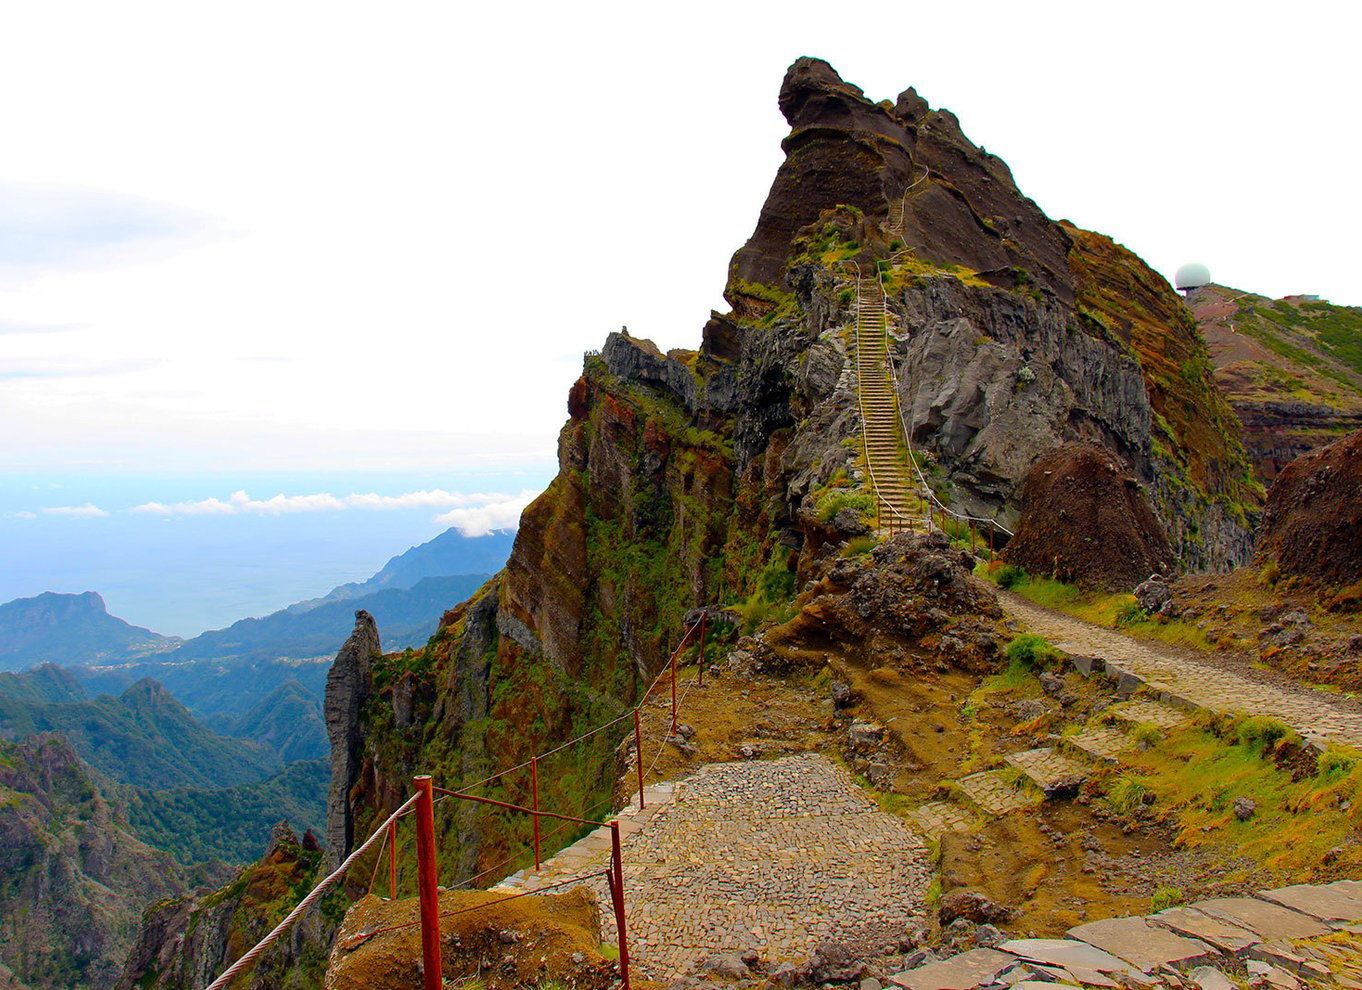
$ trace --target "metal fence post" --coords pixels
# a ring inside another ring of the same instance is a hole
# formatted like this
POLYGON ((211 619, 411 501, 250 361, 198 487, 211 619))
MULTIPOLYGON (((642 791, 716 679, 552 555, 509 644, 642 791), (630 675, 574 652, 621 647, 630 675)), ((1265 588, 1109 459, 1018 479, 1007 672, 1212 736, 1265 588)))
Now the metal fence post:
POLYGON ((390 900, 397 900, 397 858, 398 852, 397 845, 398 839, 397 824, 394 820, 389 826, 389 846, 390 860, 389 864, 390 900))
POLYGON ((675 736, 677 729, 677 696, 676 675, 677 657, 680 647, 671 654, 670 663, 671 699, 671 721, 670 734, 675 736))
POLYGON ((539 795, 537 765, 538 756, 532 756, 531 761, 532 792, 533 824, 533 839, 536 871, 541 869, 541 856, 539 810, 539 795))
POLYGON ((638 706, 633 711, 634 718, 635 746, 638 765, 639 797, 639 807, 641 811, 644 807, 644 759, 641 740, 641 718, 638 706))
POLYGON ((612 863, 611 876, 612 898, 616 920, 622 990, 630 990, 629 959, 626 930, 621 847, 618 821, 613 819, 610 823, 612 848, 612 863))
POLYGON ((436 855, 434 829, 432 778, 428 775, 416 775, 413 780, 418 796, 416 811, 418 878, 423 964, 423 990, 442 990, 442 973, 436 855))
POLYGON ((699 676, 699 686, 703 687, 704 679, 705 653, 705 640, 707 628, 707 613, 702 613, 700 628, 699 676))

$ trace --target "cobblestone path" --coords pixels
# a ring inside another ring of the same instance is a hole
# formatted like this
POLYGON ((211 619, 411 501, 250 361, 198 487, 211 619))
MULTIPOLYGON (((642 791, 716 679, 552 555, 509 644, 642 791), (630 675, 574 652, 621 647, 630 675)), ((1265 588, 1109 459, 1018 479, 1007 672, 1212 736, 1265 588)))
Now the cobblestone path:
POLYGON ((1327 737, 1355 746, 1362 746, 1362 712, 1329 694, 1301 685, 1278 687, 1227 669, 1225 662, 1197 656, 1194 651, 1138 641, 1111 630, 1104 629, 1038 605, 1012 592, 1000 592, 1000 601, 1008 612, 1026 624, 1029 631, 1041 635, 1069 653, 1096 656, 1128 670, 1146 681, 1166 685, 1172 693, 1196 705, 1214 710, 1275 716, 1302 733, 1327 737))
MULTIPOLYGON (((782 759, 705 765, 692 776, 675 782, 669 801, 649 808, 623 840, 624 878, 631 959, 646 975, 667 983, 709 953, 755 950, 774 963, 805 961, 820 941, 831 940, 878 946, 898 940, 913 915, 921 915, 931 870, 923 840, 901 819, 878 810, 849 776, 819 754, 803 754, 782 759)), ((561 854, 579 873, 605 867, 609 852, 570 848, 561 854)), ((612 945, 616 937, 604 879, 590 881, 602 902, 602 940, 612 945)), ((507 880, 503 889, 533 889, 540 878, 526 873, 507 880)), ((552 882, 555 863, 545 863, 545 882, 552 882)))

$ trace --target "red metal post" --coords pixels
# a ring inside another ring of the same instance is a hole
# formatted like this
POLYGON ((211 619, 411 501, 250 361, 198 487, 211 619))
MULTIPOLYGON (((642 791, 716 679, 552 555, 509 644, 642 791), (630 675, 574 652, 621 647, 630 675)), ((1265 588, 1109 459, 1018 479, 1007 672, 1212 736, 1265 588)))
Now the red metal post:
POLYGON ((677 692, 676 677, 677 655, 680 649, 679 645, 677 649, 671 654, 670 663, 671 697, 671 724, 670 733, 674 735, 677 730, 677 692))
POLYGON ((705 641, 707 625, 707 613, 702 613, 700 628, 699 680, 699 685, 703 686, 704 678, 705 656, 705 641))
POLYGON ((397 857, 398 853, 397 846, 398 839, 397 828, 397 822, 393 821, 389 826, 389 837, 388 835, 390 857, 389 868, 390 890, 390 900, 397 900, 397 857))
POLYGON ((610 821, 612 848, 612 898, 616 920, 622 990, 630 990, 629 968, 629 959, 626 930, 621 847, 618 820, 610 821))
POLYGON ((532 756, 531 761, 532 795, 532 807, 534 812, 532 816, 533 826, 533 837, 536 872, 541 868, 540 828, 539 813, 539 796, 537 766, 537 756, 532 756))
POLYGON ((418 794, 416 814, 418 881, 423 959, 423 990, 442 990, 442 973, 436 857, 434 826, 432 779, 429 775, 419 775, 412 778, 418 794))
POLYGON ((639 710, 636 706, 634 713, 635 746, 638 765, 639 795, 639 807, 641 811, 644 807, 644 759, 641 741, 641 719, 639 710))

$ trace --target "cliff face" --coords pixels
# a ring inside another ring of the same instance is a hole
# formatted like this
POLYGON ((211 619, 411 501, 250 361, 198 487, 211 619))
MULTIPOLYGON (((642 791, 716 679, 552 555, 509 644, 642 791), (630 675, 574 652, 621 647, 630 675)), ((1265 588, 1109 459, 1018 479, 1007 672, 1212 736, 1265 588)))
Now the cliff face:
POLYGON ((1257 563, 1275 562, 1283 574, 1296 575, 1333 585, 1353 585, 1352 597, 1355 602, 1362 585, 1362 431, 1299 457, 1282 472, 1270 492, 1256 555, 1257 563))
MULTIPOLYGON (((1017 190, 1004 163, 972 146, 949 113, 932 110, 910 90, 894 104, 873 104, 818 60, 800 59, 785 80, 779 100, 792 128, 786 155, 752 237, 732 260, 726 294, 733 311, 709 319, 698 351, 661 352, 648 341, 613 333, 570 390, 555 481, 524 513, 507 568, 449 613, 427 647, 381 657, 376 632, 361 616, 331 675, 326 710, 334 757, 327 858, 335 862, 407 796, 415 772, 453 788, 515 765, 626 711, 681 636, 686 611, 700 605, 729 604, 753 616, 787 609, 797 589, 825 580, 829 554, 857 528, 835 511, 860 479, 860 429, 854 369, 855 284, 847 263, 880 277, 892 321, 901 401, 933 486, 957 508, 1015 518, 1020 481, 1044 452, 1076 439, 1097 445, 1151 493, 1155 513, 1184 565, 1224 565, 1244 559, 1255 496, 1223 402, 1214 388, 1195 328, 1166 283, 1110 241, 1053 223, 1017 190)), ((484 807, 448 802, 438 810, 442 883, 508 872, 529 833, 529 821, 484 807)), ((618 734, 600 733, 540 764, 541 805, 589 817, 609 801, 618 734)), ((529 772, 522 769, 484 786, 482 794, 529 804, 529 772)))
MULTIPOLYGON (((952 115, 931 109, 910 89, 894 104, 872 104, 823 62, 801 58, 786 76, 779 102, 791 125, 786 154, 752 236, 733 258, 726 294, 734 309, 704 326, 701 350, 662 353, 647 341, 613 333, 570 391, 556 480, 525 513, 507 568, 468 602, 449 612, 427 649, 376 660, 357 722, 336 732, 360 742, 347 780, 356 826, 345 833, 333 811, 332 836, 358 839, 408 792, 413 772, 431 772, 442 783, 475 780, 609 719, 631 702, 680 634, 685 610, 701 604, 742 602, 808 581, 824 544, 840 535, 815 517, 831 492, 858 479, 858 417, 848 329, 854 321, 854 286, 845 263, 879 273, 895 328, 893 353, 915 445, 925 451, 932 484, 958 508, 1015 519, 1021 480, 1042 454, 1069 441, 1086 441, 1104 448, 1145 488, 1183 566, 1226 566, 1246 560, 1257 494, 1189 313, 1163 280, 1110 240, 1052 222, 1017 189, 1005 164, 970 144, 952 115)), ((452 876, 490 869, 513 848, 529 825, 468 807, 442 814, 446 867, 452 876)), ((571 772, 541 773, 542 801, 585 808, 606 793, 611 740, 600 738, 570 754, 571 772)), ((527 773, 494 785, 504 800, 528 800, 527 773)))
POLYGON ((184 880, 170 857, 133 838, 121 806, 105 794, 108 784, 80 760, 68 742, 60 736, 38 735, 20 744, 0 743, 0 933, 0 962, 32 988, 111 987, 148 902, 184 893, 184 880))

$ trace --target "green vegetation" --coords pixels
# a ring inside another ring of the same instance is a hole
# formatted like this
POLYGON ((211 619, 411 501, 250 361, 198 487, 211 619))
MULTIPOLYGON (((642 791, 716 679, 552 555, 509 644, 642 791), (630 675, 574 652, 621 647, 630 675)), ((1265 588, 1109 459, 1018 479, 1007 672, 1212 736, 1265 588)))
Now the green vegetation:
POLYGON ((1061 652, 1042 637, 1034 634, 1022 634, 1013 638, 1005 648, 1004 652, 1011 665, 1029 668, 1040 667, 1051 661, 1064 656, 1061 652))
POLYGON ((1156 913, 1184 903, 1185 897, 1182 888, 1168 887, 1159 887, 1151 897, 1151 913, 1156 913))
POLYGON ((822 522, 830 523, 843 508, 850 508, 864 519, 873 516, 875 509, 875 499, 867 492, 844 489, 831 489, 817 499, 815 510, 816 517, 822 522))
MULTIPOLYGON (((1293 878, 1311 876, 1332 849, 1346 848, 1344 856, 1353 866, 1362 855, 1351 842, 1362 816, 1362 768, 1353 752, 1333 749, 1308 762, 1299 737, 1278 720, 1261 716, 1202 715, 1187 727, 1168 731, 1159 746, 1128 754, 1129 769, 1109 779, 1104 800, 1120 814, 1149 814, 1177 829, 1177 844, 1187 848, 1216 847, 1293 878), (1236 799, 1252 801, 1252 813, 1242 818, 1236 814, 1236 799)), ((1225 876, 1227 882, 1246 878, 1242 867, 1225 876)))
POLYGON ((1049 578, 1032 576, 1013 566, 994 561, 981 564, 976 573, 1037 603, 1094 624, 1123 631, 1135 637, 1156 640, 1206 651, 1215 649, 1203 632, 1190 623, 1160 615, 1149 615, 1140 609, 1133 594, 1110 594, 1084 590, 1076 586, 1049 578))
POLYGON ((308 828, 324 832, 326 796, 331 774, 328 760, 300 761, 265 781, 222 789, 207 789, 183 787, 161 790, 127 788, 124 793, 130 825, 142 840, 168 852, 182 863, 190 864, 217 859, 233 864, 249 862, 262 855, 274 823, 287 819, 299 834, 308 828))

